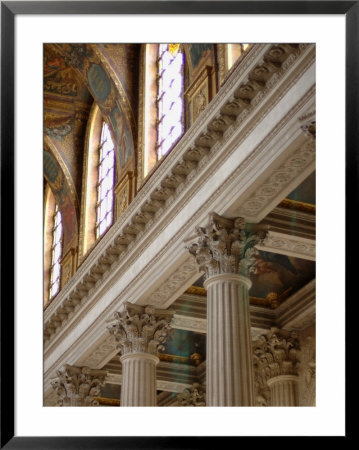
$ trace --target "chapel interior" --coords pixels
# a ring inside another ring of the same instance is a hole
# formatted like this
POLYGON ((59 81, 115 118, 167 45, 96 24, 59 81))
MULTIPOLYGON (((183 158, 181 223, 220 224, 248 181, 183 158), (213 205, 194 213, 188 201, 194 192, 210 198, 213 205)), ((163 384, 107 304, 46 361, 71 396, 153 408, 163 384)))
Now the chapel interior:
POLYGON ((315 45, 306 43, 262 43, 96 44, 46 43, 43 48, 43 121, 44 327, 44 406, 133 406, 256 406, 315 406, 315 296, 316 287, 315 262, 316 186, 315 159, 315 45))

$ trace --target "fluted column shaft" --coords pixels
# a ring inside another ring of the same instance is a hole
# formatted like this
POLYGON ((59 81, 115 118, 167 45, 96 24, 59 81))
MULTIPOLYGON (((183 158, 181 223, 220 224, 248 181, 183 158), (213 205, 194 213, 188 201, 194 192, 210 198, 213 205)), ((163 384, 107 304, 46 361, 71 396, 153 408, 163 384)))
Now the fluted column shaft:
POLYGON ((208 278, 204 283, 207 290, 207 357, 206 374, 207 406, 252 406, 254 401, 252 365, 252 353, 250 329, 249 296, 249 290, 251 283, 248 278, 234 274, 220 274, 208 278))
POLYGON ((298 377, 295 375, 280 375, 270 379, 267 382, 271 392, 271 406, 298 406, 298 386, 297 381, 298 377))
POLYGON ((157 356, 146 353, 134 353, 125 355, 120 358, 122 365, 122 376, 121 399, 121 406, 156 406, 156 367, 159 361, 157 356))

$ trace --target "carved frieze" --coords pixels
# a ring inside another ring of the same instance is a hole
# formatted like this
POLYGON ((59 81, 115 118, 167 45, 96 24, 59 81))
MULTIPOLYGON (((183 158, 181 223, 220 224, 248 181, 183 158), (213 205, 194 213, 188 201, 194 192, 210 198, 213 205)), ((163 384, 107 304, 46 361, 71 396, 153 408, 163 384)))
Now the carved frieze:
POLYGON ((78 367, 69 365, 65 365, 62 370, 57 371, 57 377, 52 380, 51 384, 56 393, 58 406, 98 406, 99 402, 95 399, 100 393, 100 388, 104 385, 107 372, 104 370, 95 370, 88 367, 78 367))
POLYGON ((257 246, 258 249, 264 251, 278 253, 296 257, 315 261, 316 250, 315 245, 315 241, 310 239, 303 238, 296 236, 292 236, 287 234, 269 231, 266 237, 263 241, 262 244, 257 246))
POLYGON ((211 213, 208 226, 196 228, 197 240, 188 247, 189 251, 195 258, 200 270, 205 272, 207 278, 217 274, 228 273, 239 274, 247 276, 255 269, 257 252, 255 245, 259 244, 264 238, 266 233, 264 229, 250 227, 243 218, 229 219, 220 216, 217 214, 211 213))
POLYGON ((108 328, 109 332, 114 335, 122 356, 131 353, 149 353, 157 356, 157 351, 163 351, 167 336, 170 329, 170 324, 174 311, 156 309, 153 305, 143 306, 136 305, 126 302, 122 311, 115 313, 113 321, 108 328))

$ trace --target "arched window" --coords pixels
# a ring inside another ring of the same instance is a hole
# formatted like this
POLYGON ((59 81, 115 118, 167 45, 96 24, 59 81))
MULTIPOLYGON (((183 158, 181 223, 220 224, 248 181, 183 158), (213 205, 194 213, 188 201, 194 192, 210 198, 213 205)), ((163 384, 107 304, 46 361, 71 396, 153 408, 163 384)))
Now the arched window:
POLYGON ((63 235, 62 226, 62 216, 57 204, 55 206, 55 213, 53 219, 52 239, 51 256, 50 276, 49 299, 50 300, 56 296, 60 289, 61 266, 62 246, 63 235))
POLYGON ((79 249, 79 263, 81 264, 95 246, 98 239, 102 237, 112 224, 114 219, 114 187, 116 175, 116 168, 115 147, 110 128, 97 104, 94 103, 91 110, 87 125, 85 141, 84 166, 81 205, 79 249))
POLYGON ((115 152, 114 145, 109 128, 106 122, 103 122, 102 127, 99 150, 98 176, 97 189, 97 200, 96 231, 96 238, 100 238, 113 223, 113 211, 114 195, 113 191, 115 178, 115 152))
POLYGON ((181 136, 184 130, 183 119, 183 72, 184 56, 180 49, 180 44, 159 44, 158 49, 158 85, 157 108, 157 158, 159 159, 164 156, 181 136))

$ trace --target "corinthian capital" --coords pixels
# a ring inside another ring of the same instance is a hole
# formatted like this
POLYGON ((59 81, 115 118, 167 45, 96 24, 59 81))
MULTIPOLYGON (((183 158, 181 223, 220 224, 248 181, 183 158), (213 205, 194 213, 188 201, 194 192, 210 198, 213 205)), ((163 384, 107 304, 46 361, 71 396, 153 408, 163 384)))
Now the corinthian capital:
POLYGON ((60 406, 96 406, 99 404, 94 398, 100 394, 100 389, 104 384, 107 373, 105 370, 98 370, 85 367, 78 367, 69 365, 65 365, 61 370, 57 371, 57 377, 52 380, 51 384, 57 395, 58 400, 57 403, 60 406))
POLYGON ((118 343, 118 347, 121 351, 122 356, 131 353, 148 353, 156 356, 158 351, 163 350, 170 327, 170 322, 175 311, 158 309, 151 305, 145 306, 136 305, 126 302, 122 311, 114 313, 114 318, 111 324, 108 328, 109 332, 113 335, 118 343))
POLYGON ((270 332, 266 335, 262 335, 253 345, 253 356, 255 375, 257 381, 261 387, 266 386, 269 379, 281 375, 297 375, 298 357, 298 353, 300 349, 298 337, 295 331, 289 332, 284 330, 280 330, 276 328, 272 328, 270 332))
POLYGON ((207 277, 224 273, 232 273, 247 276, 254 270, 256 265, 258 252, 254 245, 259 243, 264 239, 266 232, 260 226, 247 224, 243 218, 229 219, 222 217, 215 213, 211 213, 208 225, 204 227, 196 227, 197 240, 188 247, 189 252, 194 256, 201 270, 205 271, 207 277))
POLYGON ((180 406, 206 406, 205 393, 205 388, 198 383, 193 383, 192 388, 187 388, 181 393, 177 395, 177 401, 180 406))

